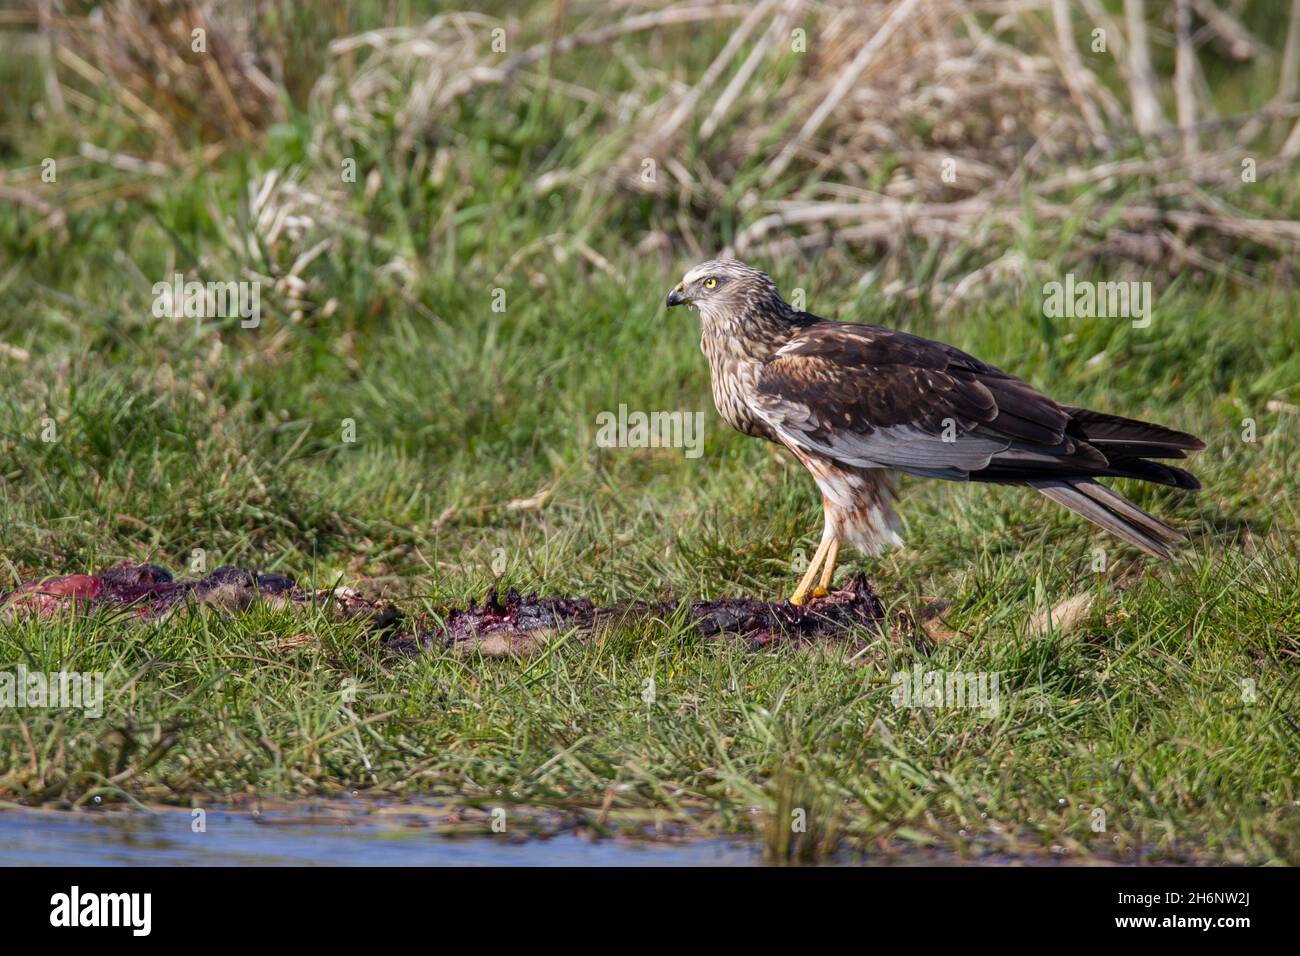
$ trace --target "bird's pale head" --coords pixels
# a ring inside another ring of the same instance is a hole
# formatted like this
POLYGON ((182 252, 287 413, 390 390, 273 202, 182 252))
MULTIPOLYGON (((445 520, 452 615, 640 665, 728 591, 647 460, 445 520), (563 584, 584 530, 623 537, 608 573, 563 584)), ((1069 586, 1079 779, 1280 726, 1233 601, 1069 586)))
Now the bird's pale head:
POLYGON ((701 263, 688 270, 682 280, 668 295, 667 306, 685 305, 698 309, 705 318, 722 318, 742 315, 756 308, 786 307, 773 281, 770 276, 739 261, 730 259, 716 259, 701 263))

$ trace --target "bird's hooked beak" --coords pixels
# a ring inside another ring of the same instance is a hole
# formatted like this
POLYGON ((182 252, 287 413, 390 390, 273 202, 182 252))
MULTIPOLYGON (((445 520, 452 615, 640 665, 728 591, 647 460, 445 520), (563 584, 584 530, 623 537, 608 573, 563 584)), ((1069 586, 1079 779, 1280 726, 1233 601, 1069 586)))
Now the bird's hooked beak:
POLYGON ((669 292, 666 301, 668 307, 686 304, 688 300, 683 296, 684 287, 680 282, 676 287, 669 292))

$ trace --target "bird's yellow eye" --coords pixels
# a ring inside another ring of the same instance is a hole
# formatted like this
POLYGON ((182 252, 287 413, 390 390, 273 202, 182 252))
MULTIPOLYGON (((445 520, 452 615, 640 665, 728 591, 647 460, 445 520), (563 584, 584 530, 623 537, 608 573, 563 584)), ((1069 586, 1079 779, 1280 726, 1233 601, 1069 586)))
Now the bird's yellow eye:
POLYGON ((714 289, 717 285, 717 279, 712 277, 705 279, 704 284, 706 289, 714 289))

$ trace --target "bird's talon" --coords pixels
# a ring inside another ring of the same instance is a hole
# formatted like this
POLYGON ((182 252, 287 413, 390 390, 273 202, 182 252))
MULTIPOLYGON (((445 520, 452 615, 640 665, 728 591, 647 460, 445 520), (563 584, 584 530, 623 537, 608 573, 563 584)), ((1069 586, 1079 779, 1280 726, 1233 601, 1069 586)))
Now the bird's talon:
POLYGON ((810 597, 814 599, 821 598, 828 596, 829 592, 827 588, 819 586, 812 590, 810 597))

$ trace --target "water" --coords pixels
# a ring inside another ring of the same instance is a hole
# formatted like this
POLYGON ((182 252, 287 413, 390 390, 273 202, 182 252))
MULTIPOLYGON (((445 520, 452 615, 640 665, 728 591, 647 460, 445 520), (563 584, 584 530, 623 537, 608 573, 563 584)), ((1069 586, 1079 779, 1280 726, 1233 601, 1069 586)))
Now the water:
POLYGON ((758 847, 731 841, 711 839, 668 844, 636 840, 594 839, 569 833, 517 841, 503 835, 448 838, 423 828, 397 827, 367 821, 362 815, 345 824, 300 822, 302 815, 282 816, 208 810, 205 832, 194 833, 190 811, 167 809, 156 811, 71 812, 0 810, 0 866, 257 866, 278 865, 372 866, 485 865, 516 866, 645 866, 756 865, 762 861, 758 847))
MULTIPOLYGON (((563 830, 561 814, 523 808, 511 809, 511 833, 491 834, 483 810, 468 823, 463 810, 413 802, 341 800, 263 803, 257 813, 239 809, 206 811, 205 832, 193 832, 191 811, 164 806, 143 810, 100 809, 75 812, 0 808, 0 866, 761 866, 763 857, 757 842, 714 838, 690 839, 679 829, 671 842, 629 836, 594 839, 585 831, 563 830)), ((960 857, 949 849, 906 847, 870 858, 837 855, 825 862, 834 865, 974 865, 1165 864, 1181 862, 1139 855, 1122 858, 1076 858, 1029 847, 1015 854, 976 846, 960 857)))

